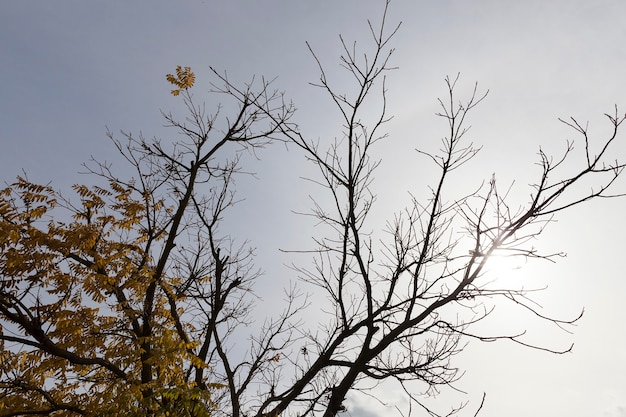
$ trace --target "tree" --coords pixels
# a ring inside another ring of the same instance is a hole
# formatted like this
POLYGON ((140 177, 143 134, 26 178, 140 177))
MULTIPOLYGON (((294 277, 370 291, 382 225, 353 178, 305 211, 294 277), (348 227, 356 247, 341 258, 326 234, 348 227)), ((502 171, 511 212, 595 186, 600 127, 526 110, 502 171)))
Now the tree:
POLYGON ((229 183, 237 168, 237 160, 218 160, 218 152, 234 143, 251 149, 265 145, 294 112, 282 103, 281 96, 268 90, 269 83, 263 82, 259 91, 243 91, 239 111, 221 135, 214 126, 218 115, 207 119, 201 109, 193 104, 188 90, 195 81, 190 68, 178 68, 177 73, 166 78, 177 87, 172 94, 183 92, 192 118, 190 127, 165 117, 189 139, 166 150, 164 145, 127 135, 123 142, 109 136, 124 158, 136 169, 136 179, 119 180, 106 164, 95 164, 92 173, 104 179, 106 186, 74 186, 81 203, 74 204, 49 187, 36 185, 23 178, 2 191, 0 236, 2 251, 0 260, 1 373, 0 415, 46 414, 69 415, 208 415, 213 407, 210 392, 223 385, 207 379, 207 371, 216 354, 215 339, 228 336, 220 331, 246 314, 248 308, 244 288, 256 275, 249 265, 251 254, 231 248, 217 229, 223 211, 233 203, 229 183), (55 216, 60 207, 72 216, 67 220, 55 216))
POLYGON ((355 81, 351 92, 336 89, 311 47, 321 74, 318 84, 342 117, 341 137, 328 145, 310 140, 294 121, 295 107, 264 78, 239 87, 215 69, 211 92, 235 103, 236 111, 229 117, 207 113, 191 93, 196 76, 188 67, 166 77, 185 104, 189 116, 181 122, 169 113, 163 117, 184 139, 169 143, 126 134, 120 139, 109 133, 112 142, 136 173, 132 179, 120 178, 108 164, 94 161, 87 167, 102 183, 73 187, 81 203, 73 202, 48 186, 33 184, 23 176, 3 190, 0 205, 0 341, 1 345, 0 415, 127 415, 221 415, 238 416, 316 415, 333 416, 342 411, 347 392, 381 381, 395 381, 425 414, 438 415, 415 391, 413 383, 429 392, 451 385, 461 376, 452 361, 468 339, 487 341, 502 339, 555 353, 569 352, 530 344, 519 334, 480 335, 475 325, 490 315, 489 300, 500 298, 534 314, 539 319, 565 327, 580 317, 565 320, 547 316, 532 301, 533 292, 483 280, 490 258, 500 254, 545 260, 559 255, 538 253, 528 241, 540 236, 556 214, 590 200, 621 195, 611 192, 625 165, 611 160, 611 149, 624 116, 607 115, 614 131, 597 145, 577 120, 562 121, 578 133, 583 157, 573 160, 574 146, 570 142, 557 160, 539 150, 540 173, 527 205, 512 208, 492 177, 487 184, 458 197, 448 191, 452 175, 469 163, 478 150, 467 140, 467 117, 486 96, 476 88, 464 102, 456 99, 457 78, 446 78, 447 95, 439 113, 449 128, 438 153, 419 151, 439 169, 426 201, 416 198, 389 222, 384 234, 372 233, 368 215, 375 202, 376 146, 386 138, 386 74, 393 69, 391 41, 399 26, 386 28, 386 7, 379 27, 371 24, 372 50, 363 54, 342 39, 341 65, 355 81), (225 212, 236 203, 232 180, 239 170, 239 150, 256 150, 278 140, 292 145, 318 168, 319 177, 311 178, 327 194, 316 199, 311 214, 326 228, 315 235, 310 267, 296 266, 303 285, 288 289, 283 313, 254 327, 254 286, 260 272, 253 266, 253 251, 220 229, 225 212), (303 288, 326 297, 329 317, 311 325, 303 318, 309 302, 303 288), (232 347, 243 340, 250 342, 246 353, 232 347), (596 187, 586 192, 578 184, 589 181, 596 187))

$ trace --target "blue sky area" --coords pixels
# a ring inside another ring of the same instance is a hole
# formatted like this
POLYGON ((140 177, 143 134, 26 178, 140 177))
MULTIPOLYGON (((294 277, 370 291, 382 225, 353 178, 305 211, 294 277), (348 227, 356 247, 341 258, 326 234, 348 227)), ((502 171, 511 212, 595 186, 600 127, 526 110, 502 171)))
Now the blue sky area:
MULTIPOLYGON (((164 128, 160 110, 183 115, 182 100, 171 96, 164 76, 178 65, 191 66, 197 74, 196 97, 215 107, 215 97, 203 93, 209 90, 209 65, 226 72, 234 83, 246 82, 255 74, 271 78, 298 106, 297 121, 310 137, 335 137, 342 132, 324 94, 308 84, 318 78, 317 68, 304 42, 308 41, 332 77, 338 77, 339 34, 367 45, 366 19, 379 20, 384 4, 382 0, 303 1, 279 0, 85 2, 62 0, 53 1, 0 1, 0 181, 9 182, 24 170, 34 182, 50 183, 70 194, 71 183, 89 183, 90 178, 77 173, 91 156, 126 169, 105 135, 107 129, 168 138, 173 133, 164 128)), ((375 185, 380 192, 371 227, 377 230, 409 201, 408 191, 425 193, 428 177, 415 147, 435 150, 446 128, 435 116, 438 97, 445 96, 444 76, 460 74, 461 91, 470 91, 475 82, 490 94, 472 117, 472 140, 484 149, 456 182, 456 190, 471 190, 495 172, 501 184, 515 183, 512 197, 523 202, 539 172, 535 163, 539 146, 556 155, 575 134, 556 119, 572 116, 589 123, 592 138, 604 139, 610 126, 603 113, 626 110, 626 5, 623 0, 465 0, 417 1, 397 0, 391 3, 388 24, 403 23, 394 41, 396 50, 391 63, 399 68, 388 76, 389 138, 379 150, 382 161, 375 185)), ((467 372, 458 387, 469 394, 460 397, 446 393, 429 401, 443 412, 459 398, 471 401, 463 416, 471 416, 484 391, 488 394, 482 417, 590 417, 626 417, 626 280, 624 274, 625 199, 589 203, 562 214, 537 245, 569 254, 556 264, 543 264, 523 270, 528 278, 550 285, 542 300, 547 311, 569 317, 584 307, 586 314, 570 335, 556 328, 539 326, 502 311, 491 325, 529 329, 529 337, 556 349, 576 343, 572 353, 561 356, 522 349, 509 343, 471 344, 456 363, 467 372)), ((244 158, 245 169, 258 175, 239 178, 238 187, 245 200, 232 212, 233 233, 258 247, 258 265, 267 271, 260 292, 268 301, 295 277, 284 265, 295 261, 278 248, 296 248, 310 243, 311 224, 291 212, 309 209, 311 189, 298 178, 311 174, 301 154, 278 145, 244 158)), ((396 412, 366 397, 351 397, 347 403, 351 417, 392 416, 396 412)), ((382 386, 376 395, 390 403, 403 403, 400 393, 382 386)), ((626 161, 626 134, 612 152, 626 161)), ((625 177, 616 186, 626 192, 625 177)))

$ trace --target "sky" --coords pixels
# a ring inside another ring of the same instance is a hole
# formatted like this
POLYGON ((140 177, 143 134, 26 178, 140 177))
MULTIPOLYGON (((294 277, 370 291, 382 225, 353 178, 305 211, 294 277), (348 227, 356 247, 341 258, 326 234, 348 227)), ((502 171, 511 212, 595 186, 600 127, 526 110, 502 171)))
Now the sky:
MULTIPOLYGON (((328 101, 321 92, 308 84, 318 79, 317 68, 304 42, 308 42, 332 76, 338 76, 339 35, 366 45, 368 18, 378 22, 385 3, 381 0, 278 0, 86 2, 67 0, 50 1, 0 1, 0 181, 10 182, 24 170, 32 181, 46 183, 69 192, 71 184, 89 182, 80 165, 92 157, 123 167, 105 133, 123 130, 158 137, 170 136, 159 111, 182 112, 181 101, 171 96, 164 76, 178 65, 191 66, 197 74, 197 86, 209 86, 209 66, 228 73, 233 82, 246 82, 255 74, 268 77, 296 103, 298 124, 312 137, 328 137, 340 133, 328 101)), ((408 190, 424 190, 420 160, 413 148, 433 146, 445 134, 443 124, 435 117, 437 98, 445 95, 444 76, 460 74, 461 91, 469 91, 476 81, 488 97, 471 118, 473 141, 484 148, 455 187, 471 189, 495 172, 501 184, 514 183, 514 198, 525 199, 538 170, 534 164, 539 146, 556 155, 575 133, 557 121, 572 116, 589 125, 592 137, 604 138, 609 126, 604 114, 626 106, 626 3, 622 0, 439 0, 393 0, 387 23, 403 23, 394 40, 393 70, 388 79, 389 114, 395 117, 387 127, 390 138, 379 152, 382 162, 375 183, 381 194, 374 218, 388 219, 409 201, 408 190)), ((530 337, 556 349, 574 343, 573 353, 560 356, 523 349, 510 343, 470 344, 457 361, 466 374, 459 384, 470 404, 461 416, 471 416, 484 391, 488 394, 481 416, 626 417, 626 311, 623 263, 626 199, 593 202, 564 213, 543 235, 540 244, 551 250, 568 252, 557 264, 542 264, 522 270, 525 275, 550 285, 544 299, 547 310, 570 317, 584 307, 586 313, 571 335, 501 314, 493 326, 527 326, 530 337)), ((244 159, 247 169, 258 175, 239 179, 238 188, 245 200, 232 213, 233 218, 262 218, 267 220, 234 231, 258 247, 258 263, 266 272, 265 293, 270 294, 287 285, 292 274, 284 265, 294 260, 277 249, 301 245, 312 234, 292 211, 307 211, 309 190, 299 177, 311 174, 299 153, 276 146, 244 159)), ((350 417, 393 416, 393 410, 363 397, 349 400, 350 417)), ((626 161, 626 131, 613 151, 616 157, 626 161)), ((444 394, 431 402, 445 408, 451 400, 444 394)), ((385 392, 386 400, 398 399, 397 393, 385 392)), ((626 178, 616 185, 626 192, 626 178)))

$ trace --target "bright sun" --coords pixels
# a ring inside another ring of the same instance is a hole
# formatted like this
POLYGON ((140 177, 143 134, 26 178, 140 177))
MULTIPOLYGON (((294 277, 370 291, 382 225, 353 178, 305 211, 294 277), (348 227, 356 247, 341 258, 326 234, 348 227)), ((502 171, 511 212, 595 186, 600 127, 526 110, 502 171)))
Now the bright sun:
POLYGON ((490 282, 497 283, 501 285, 505 285, 510 288, 521 283, 523 266, 524 267, 527 260, 522 256, 509 256, 502 254, 493 254, 486 262, 484 275, 490 282))

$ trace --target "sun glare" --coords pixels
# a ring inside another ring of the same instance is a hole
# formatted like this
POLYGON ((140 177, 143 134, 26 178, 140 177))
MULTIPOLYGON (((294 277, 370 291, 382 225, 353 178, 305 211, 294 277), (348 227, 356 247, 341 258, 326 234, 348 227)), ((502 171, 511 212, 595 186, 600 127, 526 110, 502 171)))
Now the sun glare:
POLYGON ((497 253, 490 256, 486 263, 484 277, 486 277, 488 281, 509 288, 517 288, 522 282, 523 268, 526 264, 527 260, 522 256, 516 256, 497 253))

